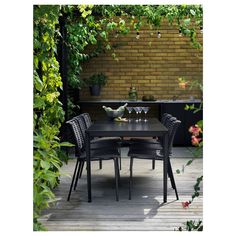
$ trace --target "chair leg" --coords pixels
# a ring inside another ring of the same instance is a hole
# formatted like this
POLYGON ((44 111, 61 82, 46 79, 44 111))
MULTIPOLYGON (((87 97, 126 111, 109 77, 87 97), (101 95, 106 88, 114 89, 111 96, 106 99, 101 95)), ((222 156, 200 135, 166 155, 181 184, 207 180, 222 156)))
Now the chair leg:
POLYGON ((73 187, 74 181, 76 174, 79 161, 80 161, 79 158, 78 158, 76 162, 76 164, 73 175, 72 180, 70 187, 69 193, 68 194, 67 201, 71 200, 70 199, 71 192, 73 187))
POLYGON ((130 157, 130 171, 129 186, 129 200, 131 200, 131 195, 132 181, 132 176, 133 172, 132 174, 133 166, 133 159, 134 158, 130 157))
POLYGON ((155 160, 153 158, 152 163, 152 168, 154 171, 155 167, 155 160))
POLYGON ((116 160, 118 168, 118 182, 120 185, 120 175, 119 162, 118 157, 116 160))
POLYGON ((102 160, 99 160, 99 169, 102 169, 102 160))
POLYGON ((175 191, 176 197, 178 201, 179 199, 177 189, 175 182, 173 173, 170 161, 169 159, 168 164, 168 175, 170 178, 171 183, 172 187, 175 191))
POLYGON ((76 176, 75 184, 74 185, 74 190, 76 190, 77 185, 79 176, 80 174, 82 163, 82 161, 80 161, 78 169, 76 176))
POLYGON ((82 174, 85 161, 83 159, 82 163, 81 170, 80 168, 79 178, 81 178, 82 174))
POLYGON ((118 149, 119 155, 120 153, 119 162, 119 168, 121 171, 121 147, 119 147, 118 149))
POLYGON ((116 201, 119 201, 119 193, 118 188, 119 170, 118 159, 115 158, 114 161, 114 165, 115 177, 116 191, 116 201))

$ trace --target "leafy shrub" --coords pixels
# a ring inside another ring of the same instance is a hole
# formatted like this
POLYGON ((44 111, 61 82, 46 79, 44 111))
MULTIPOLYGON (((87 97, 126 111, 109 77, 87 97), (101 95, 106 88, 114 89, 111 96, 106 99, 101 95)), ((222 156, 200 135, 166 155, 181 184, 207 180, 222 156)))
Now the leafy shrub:
POLYGON ((59 134, 59 130, 64 119, 64 112, 62 108, 62 105, 58 98, 60 94, 58 90, 63 87, 62 86, 61 78, 59 72, 59 64, 56 59, 55 55, 56 49, 56 25, 58 24, 59 6, 50 6, 45 5, 41 6, 34 6, 34 77, 34 112, 33 116, 34 120, 34 139, 33 180, 33 188, 34 192, 33 197, 33 216, 34 230, 42 230, 44 229, 38 220, 42 210, 47 207, 56 200, 52 190, 59 183, 60 169, 62 165, 62 160, 66 160, 66 156, 61 149, 62 146, 71 146, 67 143, 60 143, 59 134))

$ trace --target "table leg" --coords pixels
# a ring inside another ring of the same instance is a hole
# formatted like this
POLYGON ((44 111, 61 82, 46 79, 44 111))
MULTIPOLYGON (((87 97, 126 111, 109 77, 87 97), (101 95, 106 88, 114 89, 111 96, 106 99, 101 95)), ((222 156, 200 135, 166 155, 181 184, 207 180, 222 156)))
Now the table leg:
POLYGON ((92 202, 91 191, 91 164, 90 157, 91 159, 90 154, 90 136, 86 131, 86 160, 87 166, 86 164, 87 170, 87 184, 88 198, 88 202, 92 202))
POLYGON ((164 151, 163 168, 163 201, 166 202, 167 202, 167 178, 168 162, 168 133, 164 135, 163 146, 164 150, 162 151, 164 151))

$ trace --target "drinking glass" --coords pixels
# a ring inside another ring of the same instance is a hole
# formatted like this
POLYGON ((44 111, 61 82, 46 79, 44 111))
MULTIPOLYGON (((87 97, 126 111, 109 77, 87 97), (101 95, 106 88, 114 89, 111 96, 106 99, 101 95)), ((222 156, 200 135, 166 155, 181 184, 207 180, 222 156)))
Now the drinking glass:
POLYGON ((143 114, 142 116, 142 111, 144 114, 144 111, 145 107, 140 107, 141 112, 140 110, 141 118, 141 120, 145 121, 144 116, 143 114), (142 120, 142 118, 143 118, 143 119, 142 120))
POLYGON ((138 116, 138 115, 140 112, 140 107, 134 107, 134 109, 136 113, 136 122, 138 122, 139 121, 138 116))
POLYGON ((145 116, 145 117, 144 121, 147 122, 147 117, 146 116, 150 108, 151 107, 145 107, 141 108, 143 109, 145 116))
POLYGON ((134 107, 126 107, 127 110, 129 114, 129 119, 127 120, 131 121, 131 115, 133 108, 134 107))
POLYGON ((139 121, 142 121, 142 113, 143 107, 139 107, 139 113, 140 117, 139 115, 139 121))

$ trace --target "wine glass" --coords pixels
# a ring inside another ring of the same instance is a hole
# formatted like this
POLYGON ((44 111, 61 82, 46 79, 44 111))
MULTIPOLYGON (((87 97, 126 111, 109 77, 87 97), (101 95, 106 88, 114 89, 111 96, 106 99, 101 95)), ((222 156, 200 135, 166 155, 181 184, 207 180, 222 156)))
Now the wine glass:
POLYGON ((141 118, 141 120, 145 121, 144 118, 144 116, 142 114, 142 110, 144 114, 144 111, 145 107, 140 107, 141 112, 140 110, 141 118), (143 119, 142 120, 142 118, 143 118, 143 119))
POLYGON ((134 109, 136 113, 136 122, 138 122, 139 121, 138 116, 138 115, 140 112, 140 107, 134 107, 134 109))
POLYGON ((150 108, 151 107, 145 107, 141 108, 143 109, 145 116, 145 117, 144 121, 147 122, 147 117, 146 116, 150 108))
POLYGON ((140 113, 139 121, 142 121, 142 113, 143 107, 138 107, 139 109, 139 115, 140 113))
POLYGON ((133 108, 134 107, 126 107, 127 110, 129 114, 129 121, 131 121, 131 115, 133 108))

